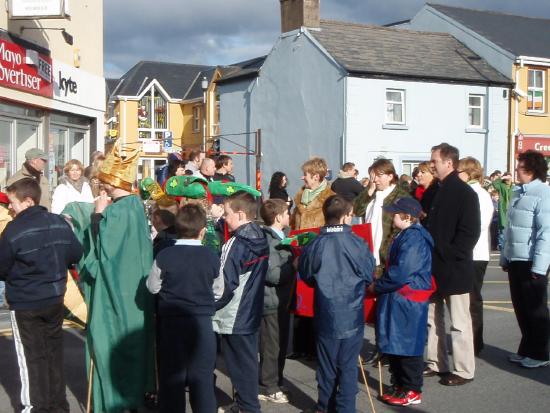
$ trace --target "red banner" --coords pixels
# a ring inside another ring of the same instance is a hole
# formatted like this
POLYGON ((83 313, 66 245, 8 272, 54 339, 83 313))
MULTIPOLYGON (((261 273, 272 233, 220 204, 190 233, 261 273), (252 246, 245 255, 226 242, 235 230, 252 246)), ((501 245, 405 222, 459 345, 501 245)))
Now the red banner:
POLYGON ((26 92, 51 98, 53 95, 52 72, 52 61, 49 56, 43 55, 32 49, 26 49, 16 44, 0 39, 0 85, 8 88, 17 89, 26 92))
POLYGON ((522 153, 528 150, 533 150, 537 151, 541 153, 545 156, 550 156, 550 137, 526 137, 521 134, 516 137, 516 154, 522 153))

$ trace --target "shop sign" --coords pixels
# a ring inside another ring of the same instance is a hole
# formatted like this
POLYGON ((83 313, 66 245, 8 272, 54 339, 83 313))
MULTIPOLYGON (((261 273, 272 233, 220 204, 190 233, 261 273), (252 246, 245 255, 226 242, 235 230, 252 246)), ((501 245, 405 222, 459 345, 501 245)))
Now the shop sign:
POLYGON ((149 141, 144 141, 142 147, 143 152, 148 153, 160 153, 161 151, 161 143, 157 141, 147 140, 149 141))
POLYGON ((10 18, 15 19, 44 18, 65 18, 69 13, 69 0, 8 0, 8 9, 10 18))
POLYGON ((105 85, 104 78, 97 76, 54 59, 53 66, 54 100, 103 111, 105 110, 105 85))
POLYGON ((6 87, 51 98, 53 95, 53 89, 51 81, 52 64, 51 57, 39 54, 34 50, 27 50, 13 43, 0 39, 0 85, 6 87))
POLYGON ((516 147, 516 153, 522 153, 528 150, 534 150, 540 152, 545 156, 550 156, 550 137, 526 137, 520 133, 515 140, 517 140, 516 147))

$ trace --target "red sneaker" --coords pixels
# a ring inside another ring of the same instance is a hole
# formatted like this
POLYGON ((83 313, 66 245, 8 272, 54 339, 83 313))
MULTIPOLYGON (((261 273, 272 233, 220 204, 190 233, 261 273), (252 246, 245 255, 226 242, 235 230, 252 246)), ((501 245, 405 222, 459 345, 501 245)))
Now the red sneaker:
POLYGON ((397 406, 404 406, 421 404, 421 399, 422 393, 410 390, 406 392, 404 391, 397 393, 385 401, 389 404, 397 406))
POLYGON ((393 385, 394 386, 389 387, 386 393, 385 393, 381 396, 381 400, 385 402, 386 402, 397 394, 401 393, 403 390, 401 387, 393 385))

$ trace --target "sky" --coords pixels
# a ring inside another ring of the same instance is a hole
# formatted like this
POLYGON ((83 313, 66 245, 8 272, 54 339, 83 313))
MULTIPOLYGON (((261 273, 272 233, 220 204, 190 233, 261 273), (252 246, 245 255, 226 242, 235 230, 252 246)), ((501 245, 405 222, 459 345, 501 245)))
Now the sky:
MULTIPOLYGON (((210 65, 225 65, 268 54, 280 33, 280 0, 104 0, 104 65, 105 77, 119 77, 141 60, 210 65)), ((425 0, 321 0, 321 18, 369 24, 383 24, 411 18, 423 7, 425 0)), ((431 0, 436 3, 460 7, 497 11, 534 17, 550 18, 550 0, 431 0)))

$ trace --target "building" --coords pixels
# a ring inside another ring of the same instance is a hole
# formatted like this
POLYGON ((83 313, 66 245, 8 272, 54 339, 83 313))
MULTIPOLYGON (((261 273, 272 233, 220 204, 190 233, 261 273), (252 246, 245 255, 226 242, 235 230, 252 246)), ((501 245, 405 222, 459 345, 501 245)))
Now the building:
POLYGON ((103 70, 103 2, 70 2, 70 9, 62 9, 69 6, 69 1, 49 0, 42 2, 41 16, 37 16, 32 2, 10 1, 0 14, 0 188, 5 186, 7 178, 17 171, 24 161, 24 154, 29 148, 40 147, 48 152, 49 158, 47 174, 52 188, 56 185, 65 163, 74 158, 88 164, 91 151, 103 148, 105 100, 103 70))
POLYGON ((508 168, 513 171, 517 154, 528 149, 533 149, 542 152, 550 164, 550 113, 549 109, 550 59, 550 19, 533 18, 488 11, 484 11, 430 4, 426 4, 414 17, 410 22, 410 27, 414 29, 449 33, 466 45, 500 72, 514 81, 513 99, 511 99, 508 168))
POLYGON ((107 120, 110 126, 111 135, 119 137, 121 145, 141 145, 143 152, 139 165, 139 177, 152 176, 152 171, 165 164, 169 153, 174 152, 186 152, 193 149, 209 149, 212 145, 212 137, 218 135, 218 105, 215 80, 221 77, 220 69, 210 66, 147 61, 140 61, 118 80, 109 79, 107 83, 109 91, 107 120))
MULTIPOLYGON (((429 159, 432 146, 445 141, 457 146, 462 154, 477 157, 488 170, 506 164, 509 117, 508 112, 511 80, 493 68, 484 60, 448 34, 420 32, 319 19, 318 0, 282 1, 282 33, 262 65, 254 70, 236 72, 217 81, 221 106, 220 125, 222 134, 250 133, 260 128, 262 132, 262 168, 264 189, 274 171, 282 170, 288 175, 290 192, 296 192, 300 184, 300 164, 315 155, 327 158, 333 179, 342 163, 351 161, 357 165, 361 176, 367 176, 367 168, 376 159, 382 157, 392 160, 398 172, 410 174, 417 163, 429 159)), ((235 176, 252 183, 254 176, 254 158, 235 159, 235 176)), ((222 150, 237 150, 235 145, 221 141, 222 150)), ((253 141, 245 142, 253 150, 253 141)))

